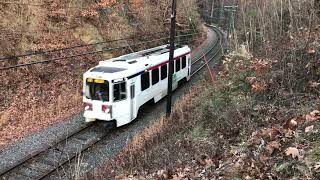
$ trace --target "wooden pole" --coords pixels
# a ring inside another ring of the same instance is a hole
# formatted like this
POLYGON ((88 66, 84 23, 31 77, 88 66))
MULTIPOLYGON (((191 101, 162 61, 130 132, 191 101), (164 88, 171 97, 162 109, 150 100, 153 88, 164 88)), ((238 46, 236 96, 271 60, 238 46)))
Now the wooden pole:
POLYGON ((168 118, 171 114, 172 98, 172 77, 174 69, 174 59, 175 41, 175 35, 176 17, 176 0, 172 0, 172 8, 171 21, 170 40, 170 44, 169 63, 169 68, 168 83, 167 96, 167 100, 166 115, 168 118))

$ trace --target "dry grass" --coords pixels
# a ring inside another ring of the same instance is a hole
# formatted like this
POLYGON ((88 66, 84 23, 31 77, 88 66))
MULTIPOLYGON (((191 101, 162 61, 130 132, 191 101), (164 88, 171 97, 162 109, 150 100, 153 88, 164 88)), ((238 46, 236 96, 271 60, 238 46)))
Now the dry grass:
POLYGON ((9 118, 8 119, 9 115, 9 112, 1 112, 0 115, 0 126, 1 126, 6 123, 7 123, 7 122, 9 118))

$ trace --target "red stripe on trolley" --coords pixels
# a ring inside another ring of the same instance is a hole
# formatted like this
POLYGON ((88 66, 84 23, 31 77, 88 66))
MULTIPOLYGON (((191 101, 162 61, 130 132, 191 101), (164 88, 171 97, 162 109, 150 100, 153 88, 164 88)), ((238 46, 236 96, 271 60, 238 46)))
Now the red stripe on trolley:
POLYGON ((168 63, 169 61, 168 60, 162 63, 152 67, 147 70, 150 71, 151 71, 158 68, 159 67, 160 67, 168 63))
MULTIPOLYGON (((166 60, 166 61, 162 63, 152 67, 146 70, 151 71, 168 63, 169 61, 170 60, 166 60)), ((190 54, 190 52, 183 54, 174 58, 174 60, 176 60, 180 58, 190 54)))

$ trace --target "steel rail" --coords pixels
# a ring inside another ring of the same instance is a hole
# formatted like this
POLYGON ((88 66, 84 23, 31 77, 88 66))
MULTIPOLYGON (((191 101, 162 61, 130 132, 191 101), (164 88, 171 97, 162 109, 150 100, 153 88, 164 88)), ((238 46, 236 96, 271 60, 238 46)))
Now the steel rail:
POLYGON ((211 49, 209 49, 206 53, 201 55, 197 60, 193 61, 191 65, 193 65, 197 63, 199 61, 214 49, 219 41, 220 40, 217 40, 214 45, 213 45, 211 49))
MULTIPOLYGON (((196 70, 191 74, 191 77, 198 73, 201 69, 207 65, 207 64, 204 64, 202 65, 196 70)), ((208 61, 208 63, 211 62, 215 57, 216 59, 216 55, 218 55, 218 53, 219 53, 221 49, 219 49, 219 50, 215 52, 215 53, 208 61)))
MULTIPOLYGON (((24 158, 22 160, 15 164, 9 167, 5 170, 2 172, 0 172, 0 177, 1 177, 5 174, 6 174, 11 171, 17 167, 22 165, 23 164, 27 161, 35 157, 53 147, 51 146, 44 148, 36 152, 35 152, 24 158)), ((58 144, 66 140, 67 139, 72 137, 89 128, 93 126, 93 123, 88 123, 88 125, 84 127, 77 131, 73 132, 65 138, 64 138, 57 140, 55 144, 58 144)))
MULTIPOLYGON (((106 133, 94 142, 90 143, 92 144, 85 145, 87 146, 83 148, 81 147, 82 149, 75 153, 74 152, 72 157, 70 157, 62 162, 58 162, 60 163, 53 169, 52 169, 42 176, 37 179, 40 180, 44 179, 49 176, 54 172, 61 167, 65 166, 68 162, 72 161, 73 159, 77 157, 78 154, 83 154, 81 153, 89 149, 98 143, 104 138, 108 135, 109 132, 105 132, 106 133)), ((68 155, 69 157, 69 154, 68 155)))
MULTIPOLYGON (((206 56, 211 52, 212 52, 212 50, 218 47, 219 47, 212 56, 208 61, 208 63, 212 61, 218 54, 222 49, 222 48, 219 43, 219 41, 223 39, 221 34, 220 31, 218 31, 214 29, 213 29, 216 33, 218 36, 217 40, 214 44, 212 48, 202 55, 195 61, 192 63, 193 67, 196 63, 200 62, 200 60, 206 56)), ((201 65, 198 69, 197 69, 191 73, 191 77, 198 73, 202 68, 206 66, 206 64, 201 65)))

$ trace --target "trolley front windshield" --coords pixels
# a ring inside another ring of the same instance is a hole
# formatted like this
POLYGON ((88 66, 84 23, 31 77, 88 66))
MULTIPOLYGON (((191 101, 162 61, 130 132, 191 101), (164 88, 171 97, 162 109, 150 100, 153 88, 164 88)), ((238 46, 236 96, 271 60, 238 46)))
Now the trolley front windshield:
POLYGON ((105 101, 109 101, 109 95, 110 97, 109 88, 109 82, 104 80, 99 80, 87 79, 86 82, 85 94, 86 98, 93 100, 97 100, 107 102, 105 101))

